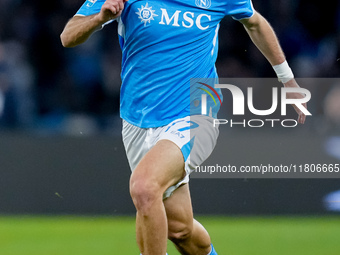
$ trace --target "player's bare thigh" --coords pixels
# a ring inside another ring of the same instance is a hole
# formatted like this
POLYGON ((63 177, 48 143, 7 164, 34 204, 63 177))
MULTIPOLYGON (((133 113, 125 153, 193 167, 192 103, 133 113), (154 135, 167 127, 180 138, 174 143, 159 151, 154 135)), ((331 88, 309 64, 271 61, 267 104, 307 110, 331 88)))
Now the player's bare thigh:
POLYGON ((137 166, 135 170, 132 174, 130 180, 130 191, 135 191, 149 189, 149 192, 154 192, 161 195, 165 192, 166 189, 175 184, 179 182, 185 176, 184 165, 184 161, 182 153, 178 146, 172 142, 168 140, 160 140, 142 159, 137 166))

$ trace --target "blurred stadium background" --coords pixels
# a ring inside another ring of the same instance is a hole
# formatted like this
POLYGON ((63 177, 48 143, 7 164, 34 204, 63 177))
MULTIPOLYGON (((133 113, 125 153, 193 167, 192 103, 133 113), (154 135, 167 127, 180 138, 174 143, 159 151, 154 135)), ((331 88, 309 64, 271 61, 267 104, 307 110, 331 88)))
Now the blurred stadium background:
MULTIPOLYGON (((139 254, 134 241, 134 208, 130 200, 128 190, 129 169, 121 140, 121 122, 119 116, 120 55, 115 23, 92 36, 88 43, 73 49, 64 49, 60 43, 59 36, 65 24, 84 1, 80 0, 40 1, 0 0, 0 255, 56 254, 139 254)), ((321 84, 302 79, 313 95, 308 107, 313 115, 303 127, 287 130, 281 128, 254 130, 240 128, 232 129, 223 128, 217 148, 208 163, 227 157, 233 162, 244 162, 249 165, 268 160, 285 163, 340 163, 340 24, 340 1, 292 0, 279 0, 275 1, 253 0, 255 8, 269 20, 277 33, 295 75, 300 78, 322 78, 321 84)), ((191 183, 195 213, 208 229, 219 254, 278 254, 339 255, 340 217, 340 179, 194 179, 191 183)), ((217 67, 221 77, 275 77, 272 69, 250 41, 242 26, 230 18, 224 18, 220 31, 220 46, 217 67)), ((169 254, 177 254, 170 245, 169 254)), ((259 85, 258 91, 269 91, 259 85)))

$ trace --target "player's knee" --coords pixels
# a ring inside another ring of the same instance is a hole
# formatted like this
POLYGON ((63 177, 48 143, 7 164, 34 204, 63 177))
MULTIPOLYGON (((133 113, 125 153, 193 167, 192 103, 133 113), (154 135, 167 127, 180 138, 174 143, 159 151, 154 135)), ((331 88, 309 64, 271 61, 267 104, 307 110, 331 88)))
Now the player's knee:
POLYGON ((147 180, 131 180, 130 183, 130 194, 132 198, 134 204, 136 208, 140 213, 147 214, 157 200, 162 201, 162 193, 158 185, 147 180))
POLYGON ((173 223, 169 223, 168 235, 168 239, 175 243, 179 243, 183 242, 187 240, 191 237, 193 228, 191 224, 187 224, 179 222, 171 222, 173 223))

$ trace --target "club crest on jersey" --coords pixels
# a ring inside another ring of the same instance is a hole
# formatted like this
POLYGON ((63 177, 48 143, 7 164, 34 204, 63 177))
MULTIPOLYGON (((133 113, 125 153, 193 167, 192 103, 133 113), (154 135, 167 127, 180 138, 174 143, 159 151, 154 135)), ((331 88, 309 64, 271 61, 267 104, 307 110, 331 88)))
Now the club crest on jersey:
POLYGON ((201 8, 208 9, 211 5, 211 0, 195 0, 195 2, 196 6, 197 6, 201 8))
POLYGON ((146 26, 147 23, 151 23, 151 20, 154 20, 154 17, 157 16, 159 16, 154 13, 156 11, 151 9, 153 8, 150 6, 149 8, 148 4, 147 2, 145 6, 142 5, 141 8, 138 8, 138 12, 135 13, 137 14, 139 19, 141 19, 141 22, 144 22, 144 26, 146 26))
POLYGON ((87 7, 91 7, 98 1, 96 0, 87 0, 86 8, 87 7))

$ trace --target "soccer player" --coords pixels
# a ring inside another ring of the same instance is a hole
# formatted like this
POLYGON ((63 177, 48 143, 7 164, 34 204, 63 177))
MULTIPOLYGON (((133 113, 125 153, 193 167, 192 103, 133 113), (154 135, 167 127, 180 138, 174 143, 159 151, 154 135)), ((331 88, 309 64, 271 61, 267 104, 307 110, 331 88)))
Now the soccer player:
MULTIPOLYGON (((190 78, 217 78, 215 63, 217 55, 219 22, 227 15, 241 22, 255 44, 268 60, 286 87, 299 87, 287 62, 271 26, 252 6, 251 0, 148 0, 87 0, 65 27, 61 35, 62 44, 66 47, 73 47, 86 41, 92 34, 113 20, 118 21, 118 32, 122 55, 120 113, 123 120, 123 140, 132 173, 130 180, 130 193, 137 211, 136 219, 137 242, 142 255, 166 255, 167 238, 171 240, 181 254, 202 255, 217 255, 211 243, 210 236, 201 224, 194 219, 188 185, 188 175, 210 155, 216 143, 218 128, 212 125, 213 118, 217 116, 220 105, 207 98, 207 115, 201 115, 201 94, 210 87, 221 101, 222 96, 220 90, 214 90, 208 82, 197 82, 191 86, 190 78)), ((299 123, 304 123, 305 115, 296 107, 299 123)), ((291 98, 303 98, 299 93, 290 93, 291 98)))

